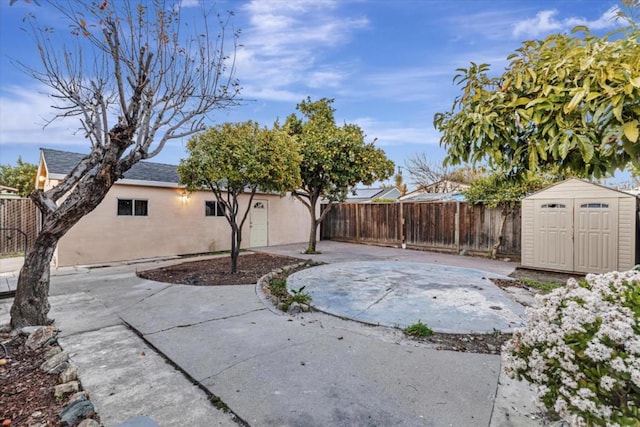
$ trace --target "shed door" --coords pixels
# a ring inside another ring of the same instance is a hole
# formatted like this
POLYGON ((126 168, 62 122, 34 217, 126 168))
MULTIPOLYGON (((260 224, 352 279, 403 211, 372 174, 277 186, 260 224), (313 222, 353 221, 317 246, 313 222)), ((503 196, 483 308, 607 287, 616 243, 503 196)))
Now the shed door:
POLYGON ((575 257, 574 261, 576 271, 587 271, 597 273, 617 270, 618 241, 616 220, 618 216, 618 199, 599 200, 595 199, 575 199, 575 257))
POLYGON ((560 270, 573 271, 574 264, 573 247, 573 203, 570 199, 561 201, 555 200, 535 200, 534 209, 534 262, 536 267, 560 270))
POLYGON ((250 214, 250 247, 260 247, 268 245, 268 223, 267 200, 256 200, 254 199, 252 203, 250 214))

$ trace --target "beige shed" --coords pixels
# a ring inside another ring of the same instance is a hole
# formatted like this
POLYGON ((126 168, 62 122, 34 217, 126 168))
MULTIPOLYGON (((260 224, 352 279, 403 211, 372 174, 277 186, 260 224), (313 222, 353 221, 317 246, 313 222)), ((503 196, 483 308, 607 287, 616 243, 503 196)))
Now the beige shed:
POLYGON ((522 242, 521 263, 523 267, 567 272, 594 273, 629 270, 640 262, 639 214, 640 210, 640 199, 636 196, 578 179, 568 179, 531 195, 522 200, 522 242))

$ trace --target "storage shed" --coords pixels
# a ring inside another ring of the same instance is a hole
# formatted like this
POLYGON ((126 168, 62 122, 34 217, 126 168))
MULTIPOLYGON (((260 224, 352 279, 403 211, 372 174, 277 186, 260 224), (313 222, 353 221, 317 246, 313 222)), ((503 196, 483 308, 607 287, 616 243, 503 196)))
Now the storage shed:
POLYGON ((638 224, 640 220, 640 199, 636 196, 578 179, 570 179, 551 186, 527 197, 522 200, 522 242, 521 263, 523 267, 567 272, 594 273, 629 270, 640 262, 640 228, 638 224))

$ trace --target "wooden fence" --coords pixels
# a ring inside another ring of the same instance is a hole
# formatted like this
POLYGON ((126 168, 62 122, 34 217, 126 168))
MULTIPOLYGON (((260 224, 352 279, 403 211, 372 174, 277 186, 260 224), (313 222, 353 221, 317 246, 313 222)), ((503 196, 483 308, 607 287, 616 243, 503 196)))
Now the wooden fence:
POLYGON ((31 199, 0 199, 0 255, 24 253, 25 249, 30 249, 34 243, 38 233, 38 223, 39 213, 37 208, 31 199))
MULTIPOLYGON (((475 205, 464 202, 402 202, 396 203, 352 204, 346 203, 333 205, 323 222, 321 228, 321 239, 395 246, 405 245, 410 248, 443 251, 459 253, 463 251, 474 254, 489 253, 497 239, 497 233, 504 218, 501 209, 489 209, 482 205, 475 205)), ((507 219, 503 233, 503 242, 498 254, 506 256, 519 257, 521 248, 521 224, 519 207, 507 219)))

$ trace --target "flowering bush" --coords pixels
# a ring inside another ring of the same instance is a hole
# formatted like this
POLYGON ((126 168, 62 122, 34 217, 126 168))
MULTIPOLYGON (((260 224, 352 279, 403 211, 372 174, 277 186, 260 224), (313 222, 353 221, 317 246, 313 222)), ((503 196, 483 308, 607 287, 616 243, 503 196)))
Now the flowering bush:
POLYGON ((529 319, 526 328, 516 331, 503 350, 503 360, 506 373, 512 378, 525 379, 537 386, 538 398, 548 409, 552 409, 573 425, 624 425, 640 426, 640 271, 629 271, 587 276, 585 281, 580 282, 570 279, 565 287, 559 288, 547 295, 537 297, 537 304, 528 310, 529 319))

